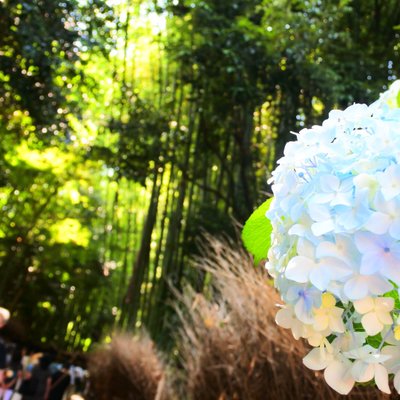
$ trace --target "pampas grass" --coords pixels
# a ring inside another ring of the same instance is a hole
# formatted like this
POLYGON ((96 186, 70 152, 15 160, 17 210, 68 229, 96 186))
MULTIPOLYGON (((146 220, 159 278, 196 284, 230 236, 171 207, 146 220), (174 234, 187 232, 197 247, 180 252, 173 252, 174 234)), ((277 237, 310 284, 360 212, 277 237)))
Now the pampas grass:
POLYGON ((165 367, 157 353, 153 342, 146 336, 134 338, 124 335, 116 335, 110 345, 100 348, 91 355, 89 362, 89 369, 91 388, 91 395, 93 399, 100 400, 168 400, 169 396, 167 386, 165 380, 165 367))
MULTIPOLYGON (((248 254, 235 243, 207 238, 202 257, 196 260, 196 267, 210 275, 213 289, 211 296, 207 298, 190 290, 180 298, 181 305, 178 309, 182 319, 182 329, 180 335, 180 346, 186 378, 184 385, 187 399, 198 400, 208 400, 239 399, 243 400, 290 399, 337 399, 342 398, 326 384, 321 373, 308 370, 302 363, 302 359, 309 349, 305 342, 295 340, 290 331, 278 327, 274 321, 278 303, 282 303, 264 268, 256 268, 248 254)), ((357 387, 347 399, 385 399, 390 398, 372 387, 357 387)))

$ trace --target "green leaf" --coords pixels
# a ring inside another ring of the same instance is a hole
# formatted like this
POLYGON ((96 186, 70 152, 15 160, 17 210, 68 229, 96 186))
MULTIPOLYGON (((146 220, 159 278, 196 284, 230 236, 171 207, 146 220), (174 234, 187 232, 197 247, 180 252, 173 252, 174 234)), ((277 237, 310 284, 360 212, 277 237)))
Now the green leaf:
POLYGON ((265 215, 269 208, 273 198, 270 198, 253 212, 245 224, 242 233, 242 238, 246 248, 254 257, 255 264, 257 265, 261 260, 266 258, 271 244, 271 238, 272 226, 270 221, 265 215))
POLYGON ((378 349, 381 344, 382 340, 382 337, 380 333, 378 333, 378 334, 374 336, 370 336, 366 338, 366 340, 367 344, 368 344, 376 349, 378 349))

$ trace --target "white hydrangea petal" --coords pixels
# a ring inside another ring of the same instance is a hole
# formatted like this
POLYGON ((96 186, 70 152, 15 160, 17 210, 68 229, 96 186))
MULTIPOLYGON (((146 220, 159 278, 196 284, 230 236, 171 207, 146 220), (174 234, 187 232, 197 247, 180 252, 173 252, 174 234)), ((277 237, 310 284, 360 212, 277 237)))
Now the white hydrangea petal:
POLYGON ((278 325, 286 329, 287 329, 291 328, 292 324, 293 316, 293 312, 287 308, 281 308, 277 313, 275 317, 275 320, 278 325))
POLYGON ((366 189, 373 192, 374 195, 378 185, 377 181, 376 176, 372 175, 372 176, 366 173, 360 173, 360 174, 354 177, 353 181, 356 188, 362 189, 366 189))
POLYGON ((397 165, 392 165, 387 168, 381 176, 381 183, 382 187, 381 190, 384 197, 386 201, 388 201, 394 198, 400 194, 400 167, 397 165))
POLYGON ((398 198, 396 198, 388 202, 385 202, 382 198, 382 204, 381 209, 377 208, 377 210, 382 212, 390 216, 391 222, 392 222, 397 218, 399 217, 399 209, 400 203, 398 198))
POLYGON ((336 317, 338 318, 331 318, 329 322, 329 328, 334 332, 340 333, 344 333, 345 331, 345 327, 343 321, 340 317, 336 317))
POLYGON ((329 220, 331 218, 331 214, 329 206, 317 204, 312 204, 308 209, 309 216, 310 216, 312 220, 316 222, 329 220))
POLYGON ((319 331, 323 331, 327 329, 329 325, 329 319, 327 315, 318 315, 314 317, 314 322, 313 326, 315 330, 319 331))
POLYGON ((302 256, 312 260, 314 259, 315 249, 314 245, 308 240, 303 238, 298 240, 297 251, 299 256, 302 256))
POLYGON ((361 320, 362 325, 365 330, 369 336, 374 336, 379 333, 383 330, 384 326, 380 321, 375 313, 371 312, 364 315, 361 320))
MULTIPOLYGON (((388 360, 385 361, 385 367, 388 369, 389 373, 397 373, 400 369, 400 349, 399 342, 395 340, 393 336, 391 337, 390 338, 390 333, 389 335, 386 342, 393 344, 391 345, 384 346, 382 350, 381 349, 381 354, 385 355, 390 356, 388 360)), ((400 380, 400 375, 399 378, 400 380)))
POLYGON ((390 280, 392 280, 396 285, 400 285, 400 269, 398 266, 400 262, 400 260, 394 260, 391 263, 384 265, 380 272, 384 276, 390 280))
POLYGON ((342 112, 348 120, 352 120, 356 121, 362 117, 366 117, 371 115, 371 112, 369 108, 366 104, 361 104, 355 103, 346 108, 346 110, 342 112))
POLYGON ((356 360, 353 364, 351 369, 351 373, 355 380, 356 381, 361 383, 368 382, 373 379, 375 371, 373 365, 365 362, 361 360, 356 360))
POLYGON ((311 283, 317 288, 322 291, 324 291, 327 289, 331 279, 330 280, 330 276, 327 272, 326 269, 320 267, 320 268, 317 267, 312 270, 309 277, 311 283))
POLYGON ((344 286, 344 292, 349 299, 353 300, 357 300, 365 298, 368 295, 369 287, 367 282, 359 276, 356 276, 346 282, 344 286))
POLYGON ((373 310, 375 305, 374 301, 371 297, 367 297, 365 298, 354 302, 354 306, 357 312, 361 314, 364 314, 369 312, 373 310))
POLYGON ((322 346, 320 345, 324 342, 326 334, 325 332, 319 332, 313 330, 306 335, 305 335, 308 342, 311 346, 315 347, 322 346))
POLYGON ((301 322, 300 321, 296 321, 292 326, 291 329, 293 337, 297 340, 303 337, 304 328, 301 322))
POLYGON ((308 230, 310 230, 305 226, 301 224, 295 224, 289 229, 288 234, 291 235, 296 235, 302 237, 304 237, 308 234, 308 230))
POLYGON ((318 193, 314 194, 312 199, 313 203, 321 204, 328 203, 332 200, 333 196, 333 194, 331 193, 318 193))
POLYGON ((291 329, 293 337, 297 340, 303 336, 304 329, 304 325, 298 320, 295 317, 292 310, 288 308, 284 308, 279 310, 275 317, 276 323, 283 328, 287 329, 291 329))
POLYGON ((393 320, 390 314, 391 313, 385 312, 381 312, 376 314, 380 322, 385 325, 391 325, 393 322, 393 320))
POLYGON ((392 311, 394 307, 395 303, 394 299, 390 297, 381 297, 375 299, 375 307, 376 309, 388 312, 392 311))
POLYGON ((311 229, 313 234, 318 237, 333 231, 335 227, 335 224, 333 220, 329 219, 321 222, 317 222, 312 224, 311 229))
POLYGON ((383 365, 379 364, 375 364, 375 381, 378 388, 383 392, 389 394, 391 393, 389 386, 388 379, 389 379, 387 370, 386 369, 383 365))
POLYGON ((324 266, 324 269, 326 273, 330 276, 332 280, 340 280, 351 275, 352 275, 353 271, 347 264, 340 260, 335 258, 325 258, 320 261, 320 264, 324 266))
POLYGON ((369 235, 365 232, 357 232, 354 237, 355 243, 360 252, 363 254, 370 252, 373 247, 375 247, 375 244, 371 236, 372 235, 369 235))
POLYGON ((372 294, 375 295, 381 295, 390 291, 393 289, 393 285, 389 282, 383 278, 379 276, 369 276, 368 278, 369 284, 369 288, 372 294))
POLYGON ((326 353, 326 350, 319 347, 317 347, 313 349, 303 358, 303 364, 308 368, 312 370, 316 370, 316 371, 325 369, 328 365, 330 360, 326 353))
POLYGON ((290 215, 290 218, 295 222, 299 220, 302 215, 304 207, 304 206, 299 198, 296 203, 290 207, 289 211, 290 215))
POLYGON ((332 345, 337 345, 342 351, 343 352, 348 352, 352 349, 361 347, 364 344, 366 336, 367 336, 365 332, 353 332, 347 331, 342 335, 338 337, 333 341, 332 345))
POLYGON ((400 239, 400 218, 396 218, 398 219, 393 220, 391 224, 389 229, 389 233, 392 237, 396 239, 400 239))
POLYGON ((310 273, 315 267, 315 263, 310 259, 306 257, 300 256, 296 256, 290 260, 286 269, 285 274, 286 278, 294 281, 300 283, 304 283, 308 282, 308 280, 310 273))
POLYGON ((334 281, 331 281, 328 287, 327 291, 328 291, 333 294, 336 298, 340 299, 344 304, 348 302, 348 298, 345 295, 343 291, 343 283, 334 281))
POLYGON ((338 110, 334 109, 329 112, 329 120, 331 120, 335 119, 340 120, 342 117, 343 112, 342 110, 338 110))
POLYGON ((364 227, 369 231, 376 234, 383 234, 387 232, 391 224, 391 219, 389 215, 379 212, 374 212, 371 216, 367 222, 364 227))
POLYGON ((346 179, 342 181, 340 185, 341 193, 345 193, 345 194, 349 193, 353 191, 354 181, 352 177, 347 179, 346 179))
POLYGON ((381 261, 382 261, 379 256, 368 254, 362 257, 361 265, 360 269, 360 273, 366 275, 372 275, 379 271, 381 268, 381 261))
POLYGON ((341 205, 350 206, 348 207, 352 206, 352 193, 338 193, 335 197, 331 202, 331 206, 341 205))
POLYGON ((320 181, 320 189, 324 192, 328 192, 337 191, 339 188, 340 183, 340 179, 337 176, 333 175, 322 175, 320 181))
POLYGON ((355 261, 355 256, 357 252, 357 249, 353 243, 353 238, 349 238, 339 235, 335 235, 335 242, 325 240, 319 243, 316 249, 315 256, 320 259, 323 258, 335 258, 342 261, 350 267, 355 261))
POLYGON ((335 243, 328 241, 322 241, 318 246, 316 250, 316 257, 320 258, 331 257, 339 258, 339 260, 342 256, 342 255, 339 250, 335 243))
POLYGON ((295 305, 294 309, 296 317, 302 322, 306 324, 311 324, 314 322, 311 314, 311 310, 305 299, 301 298, 300 298, 295 305))
POLYGON ((332 361, 327 367, 324 372, 324 377, 328 385, 333 389, 339 393, 343 395, 347 395, 351 390, 354 386, 355 382, 351 375, 348 372, 348 365, 342 362, 338 361, 332 361))

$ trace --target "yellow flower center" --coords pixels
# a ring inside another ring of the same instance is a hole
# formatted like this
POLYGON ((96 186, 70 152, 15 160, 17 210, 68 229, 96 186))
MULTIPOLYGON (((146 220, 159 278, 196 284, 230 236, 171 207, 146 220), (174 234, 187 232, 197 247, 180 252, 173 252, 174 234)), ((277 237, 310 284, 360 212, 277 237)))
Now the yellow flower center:
POLYGON ((396 326, 394 329, 394 336, 396 340, 400 340, 400 326, 396 326))
POLYGON ((335 306, 336 302, 335 297, 330 293, 324 293, 322 296, 322 307, 325 308, 331 308, 335 306))

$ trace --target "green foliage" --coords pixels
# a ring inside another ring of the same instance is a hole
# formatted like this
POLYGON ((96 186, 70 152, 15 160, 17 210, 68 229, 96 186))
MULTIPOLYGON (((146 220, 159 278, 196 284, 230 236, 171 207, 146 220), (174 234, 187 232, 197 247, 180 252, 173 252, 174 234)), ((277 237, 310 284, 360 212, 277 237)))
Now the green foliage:
POLYGON ((382 341, 382 336, 380 333, 374 336, 371 336, 367 337, 366 342, 371 346, 376 349, 381 345, 382 341))
POLYGON ((124 123, 120 121, 111 121, 111 129, 119 134, 118 150, 110 164, 117 168, 121 176, 128 178, 145 185, 147 179, 153 172, 155 163, 159 168, 167 161, 165 157, 168 157, 166 143, 170 138, 167 133, 169 130, 168 121, 162 110, 157 110, 153 106, 135 96, 131 101, 128 122, 124 123))
POLYGON ((48 137, 50 133, 57 135, 66 132, 66 114, 69 109, 77 113, 77 105, 72 102, 66 102, 66 96, 72 91, 71 78, 84 72, 80 67, 84 62, 79 54, 91 48, 99 48, 104 49, 108 39, 105 35, 96 38, 104 29, 104 25, 110 18, 109 9, 103 1, 90 1, 89 7, 80 7, 77 0, 58 1, 48 0, 23 1, 7 0, 0 5, 0 29, 2 33, 0 40, 0 82, 0 97, 2 105, 1 114, 4 122, 9 121, 16 109, 21 111, 32 118, 38 135, 42 138, 48 137))
POLYGON ((246 222, 242 232, 242 239, 247 250, 254 256, 255 264, 258 265, 261 260, 266 259, 271 243, 272 226, 269 220, 266 216, 266 212, 267 212, 273 199, 271 197, 255 210, 246 222))
MULTIPOLYGON (((0 81, 0 199, 2 218, 0 222, 0 267, 2 278, 0 284, 0 302, 11 309, 13 315, 30 333, 24 340, 43 341, 53 340, 53 345, 65 345, 68 341, 78 348, 83 346, 87 337, 94 335, 95 322, 89 316, 94 308, 85 292, 105 284, 95 239, 96 234, 93 224, 99 206, 98 197, 92 191, 97 181, 91 178, 100 165, 84 159, 86 148, 77 146, 77 137, 83 138, 83 134, 74 131, 71 125, 72 112, 78 119, 85 108, 79 101, 81 92, 75 85, 82 85, 85 78, 82 67, 86 62, 82 56, 83 51, 105 51, 110 42, 109 34, 104 27, 113 17, 109 7, 102 1, 90 1, 90 7, 82 6, 76 1, 53 1, 41 0, 25 2, 9 0, 0 4, 0 81), (66 337, 68 323, 79 318, 81 339, 70 336, 77 331, 73 328, 66 337), (74 304, 78 298, 82 298, 80 310, 74 304)), ((96 89, 86 81, 86 88, 96 89)))

